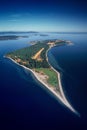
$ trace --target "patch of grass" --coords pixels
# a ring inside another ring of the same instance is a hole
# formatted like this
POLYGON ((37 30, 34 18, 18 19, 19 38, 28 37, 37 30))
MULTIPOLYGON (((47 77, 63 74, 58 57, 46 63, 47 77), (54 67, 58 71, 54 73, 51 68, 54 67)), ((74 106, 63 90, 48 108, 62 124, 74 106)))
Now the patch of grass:
POLYGON ((36 68, 35 70, 38 72, 42 72, 49 77, 47 82, 51 85, 55 87, 58 87, 58 77, 56 72, 50 68, 36 68))

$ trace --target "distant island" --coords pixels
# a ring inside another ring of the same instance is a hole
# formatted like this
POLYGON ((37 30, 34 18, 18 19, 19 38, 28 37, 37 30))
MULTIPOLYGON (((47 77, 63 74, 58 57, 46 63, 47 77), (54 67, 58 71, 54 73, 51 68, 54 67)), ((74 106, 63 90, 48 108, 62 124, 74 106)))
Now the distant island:
POLYGON ((40 36, 44 36, 44 37, 49 35, 45 34, 40 34, 40 36))
POLYGON ((38 33, 40 32, 32 31, 0 31, 0 33, 1 35, 6 34, 20 34, 33 33, 38 33))
POLYGON ((5 36, 0 36, 0 40, 16 40, 22 38, 27 38, 29 36, 21 36, 11 35, 7 35, 5 36))
POLYGON ((70 41, 58 40, 45 40, 43 41, 34 41, 30 43, 33 44, 29 47, 28 47, 21 49, 8 53, 5 57, 10 59, 17 64, 23 67, 31 72, 40 83, 41 83, 49 90, 59 99, 60 99, 62 103, 66 106, 72 111, 76 113, 76 112, 72 106, 70 105, 65 96, 63 91, 60 79, 60 73, 55 70, 50 64, 48 60, 47 54, 50 49, 55 46, 67 44, 70 44, 70 41))

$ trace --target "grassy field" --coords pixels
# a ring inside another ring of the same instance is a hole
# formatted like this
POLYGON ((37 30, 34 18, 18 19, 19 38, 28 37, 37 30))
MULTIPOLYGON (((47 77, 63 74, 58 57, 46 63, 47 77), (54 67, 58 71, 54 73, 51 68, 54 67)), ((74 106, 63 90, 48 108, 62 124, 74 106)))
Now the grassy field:
POLYGON ((58 78, 56 77, 58 77, 56 72, 50 68, 36 68, 34 69, 38 72, 42 72, 49 77, 47 82, 51 85, 55 87, 58 87, 58 78))

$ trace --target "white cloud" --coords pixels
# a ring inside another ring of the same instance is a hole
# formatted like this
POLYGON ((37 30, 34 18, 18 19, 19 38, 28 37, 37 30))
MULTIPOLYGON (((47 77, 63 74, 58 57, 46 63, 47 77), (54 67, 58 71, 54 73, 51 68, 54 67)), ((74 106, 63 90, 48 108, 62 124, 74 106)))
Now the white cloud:
POLYGON ((31 16, 31 13, 27 12, 29 13, 24 13, 14 14, 10 15, 10 18, 20 18, 26 16, 31 16))
POLYGON ((21 14, 13 14, 9 16, 12 18, 16 18, 21 17, 21 14))
POLYGON ((16 19, 10 19, 7 21, 14 22, 19 21, 16 19))

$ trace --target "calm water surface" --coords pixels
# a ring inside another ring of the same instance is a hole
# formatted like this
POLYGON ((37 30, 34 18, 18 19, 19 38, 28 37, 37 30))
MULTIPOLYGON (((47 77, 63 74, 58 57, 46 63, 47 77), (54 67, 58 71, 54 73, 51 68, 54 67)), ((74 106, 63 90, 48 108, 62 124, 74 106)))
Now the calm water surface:
POLYGON ((73 34, 68 35, 66 34, 47 34, 47 36, 40 36, 40 34, 26 34, 30 36, 29 37, 24 39, 16 40, 0 41, 0 121, 1 119, 0 125, 0 129, 8 129, 17 130, 22 129, 26 130, 30 128, 31 130, 34 129, 51 129, 55 130, 59 128, 71 128, 78 128, 78 129, 85 126, 86 124, 87 114, 86 109, 87 111, 87 100, 86 102, 87 94, 87 83, 86 79, 87 65, 87 56, 86 58, 87 52, 87 36, 82 34, 81 35, 73 34), (49 60, 54 61, 52 64, 55 68, 61 72, 61 76, 63 88, 67 98, 75 109, 81 114, 80 118, 74 114, 54 98, 51 94, 41 87, 41 85, 36 82, 33 78, 31 74, 8 59, 4 58, 3 56, 8 52, 21 48, 28 46, 30 46, 29 41, 36 40, 40 40, 49 39, 53 39, 57 38, 60 39, 71 40, 74 44, 73 46, 69 46, 65 45, 66 46, 55 47, 50 50, 49 60), (51 59, 50 55, 52 55, 51 59))

